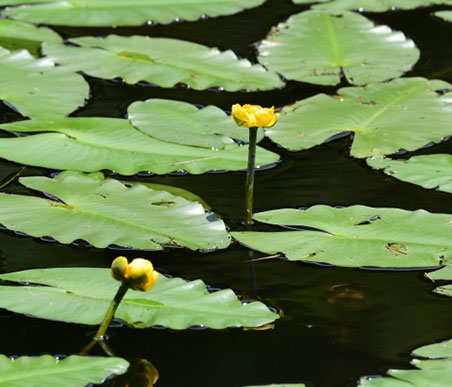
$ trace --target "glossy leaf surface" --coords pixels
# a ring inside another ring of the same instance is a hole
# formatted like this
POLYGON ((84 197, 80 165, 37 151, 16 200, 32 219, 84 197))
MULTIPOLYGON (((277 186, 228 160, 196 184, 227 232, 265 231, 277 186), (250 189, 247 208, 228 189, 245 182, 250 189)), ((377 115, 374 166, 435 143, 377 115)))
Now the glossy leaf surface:
POLYGON ((414 156, 406 160, 395 160, 379 156, 374 156, 366 160, 368 165, 376 169, 382 169, 387 174, 400 180, 418 185, 430 189, 435 188, 441 191, 452 193, 452 155, 446 154, 432 154, 430 155, 414 156))
POLYGON ((234 238, 252 248, 270 254, 282 253, 290 260, 298 260, 327 263, 340 266, 357 267, 365 266, 380 267, 426 267, 452 263, 452 241, 450 237, 452 230, 452 215, 429 213, 423 210, 409 211, 392 208, 373 208, 359 205, 342 208, 334 208, 324 205, 317 205, 306 210, 284 209, 257 213, 253 218, 258 221, 275 225, 294 226, 300 229, 308 227, 315 230, 271 232, 235 232, 231 233, 234 238))
POLYGON ((86 240, 95 247, 104 248, 112 244, 140 249, 161 250, 163 244, 188 247, 192 249, 210 249, 227 247, 230 242, 224 223, 220 220, 209 221, 208 216, 199 203, 191 202, 163 191, 154 191, 142 185, 136 185, 128 188, 114 179, 105 179, 100 172, 87 175, 77 172, 63 172, 52 179, 44 177, 31 177, 21 178, 20 182, 27 187, 52 195, 48 200, 38 197, 0 193, 0 223, 10 229, 20 231, 35 237, 50 236, 62 243, 70 243, 77 239, 86 240))
MULTIPOLYGON (((194 105, 183 102, 159 99, 151 99, 144 102, 136 102, 128 107, 128 118, 135 127, 154 138, 173 143, 220 149, 234 142, 232 138, 247 142, 249 135, 249 131, 236 125, 230 116, 215 106, 209 106, 199 109, 194 105)), ((261 128, 259 139, 263 138, 263 132, 261 128)))
POLYGON ((129 364, 126 360, 115 357, 106 358, 98 357, 83 357, 75 355, 70 356, 62 360, 58 360, 54 357, 49 355, 45 355, 38 357, 21 356, 13 361, 4 355, 0 355, 0 384, 5 386, 14 387, 23 387, 27 386, 40 387, 57 387, 78 386, 82 387, 90 383, 102 383, 106 378, 112 374, 122 375, 127 369, 129 364))
MULTIPOLYGON (((384 12, 393 9, 397 9, 408 10, 423 6, 428 6, 434 4, 442 4, 451 5, 452 1, 448 0, 367 0, 363 2, 362 0, 333 0, 331 1, 325 0, 318 4, 313 6, 312 8, 330 11, 358 10, 368 12, 384 12)), ((305 0, 292 0, 296 3, 305 3, 305 0)))
POLYGON ((402 148, 409 151, 416 150, 431 142, 439 142, 445 137, 452 134, 452 107, 450 94, 439 94, 436 90, 451 89, 452 85, 446 82, 421 78, 402 78, 387 83, 371 84, 365 87, 349 87, 339 89, 336 97, 320 94, 300 101, 283 109, 277 126, 266 130, 266 134, 275 142, 287 148, 294 150, 307 149, 319 144, 335 135, 346 132, 354 132, 354 138, 350 153, 355 157, 361 158, 377 155, 393 154, 402 148))
POLYGON ((292 16, 285 22, 280 24, 272 30, 271 35, 259 45, 259 62, 263 64, 270 70, 280 73, 287 79, 323 85, 334 85, 340 82, 342 71, 349 83, 359 85, 382 81, 392 78, 398 77, 410 69, 417 61, 419 57, 419 51, 412 40, 406 38, 402 32, 392 31, 388 26, 378 26, 363 16, 351 12, 339 14, 317 11, 307 11, 292 16))
MULTIPOLYGON (((225 149, 215 150, 168 143, 153 138, 132 127, 128 120, 108 118, 66 118, 52 120, 24 121, 0 125, 0 129, 27 133, 44 132, 39 134, 16 138, 0 138, 0 157, 20 163, 56 169, 63 169, 91 172, 107 169, 115 171, 123 175, 132 175, 141 171, 150 171, 160 175, 179 170, 184 170, 190 173, 199 174, 211 170, 246 170, 248 146, 232 144, 225 149)), ((261 166, 277 162, 279 155, 258 147, 256 165, 261 166)))
POLYGON ((24 116, 32 118, 41 118, 62 117, 72 112, 82 105, 89 95, 89 87, 81 75, 75 73, 70 70, 55 66, 52 60, 48 58, 36 59, 25 50, 13 52, 0 48, 0 99, 6 101, 16 109, 24 116))
POLYGON ((205 0, 201 2, 196 0, 167 0, 163 1, 155 0, 128 0, 125 4, 124 0, 68 0, 64 1, 54 0, 1 0, 0 5, 28 4, 20 7, 7 8, 3 13, 6 17, 37 23, 74 26, 138 26, 150 21, 166 24, 181 19, 192 21, 196 20, 205 15, 212 17, 216 16, 233 14, 243 10, 261 5, 264 0, 205 0))
POLYGON ((217 49, 190 42, 173 39, 138 36, 123 37, 115 35, 110 35, 105 38, 85 37, 71 39, 70 42, 75 43, 81 47, 67 46, 60 44, 43 44, 43 53, 65 68, 74 71, 82 71, 88 75, 100 78, 109 79, 120 77, 127 83, 134 84, 140 81, 146 81, 162 87, 172 87, 179 83, 185 84, 196 90, 203 90, 212 87, 221 87, 228 91, 270 89, 282 87, 283 83, 275 73, 266 71, 261 65, 253 65, 246 59, 238 60, 235 54, 231 51, 221 52, 217 49))
MULTIPOLYGON (((157 282, 149 292, 128 290, 114 317, 124 320, 128 325, 139 328, 161 325, 174 329, 185 329, 194 325, 202 325, 216 329, 222 329, 231 326, 239 326, 254 327, 271 322, 278 318, 278 314, 271 312, 262 302, 253 302, 245 305, 241 303, 233 291, 227 289, 209 293, 204 283, 198 280, 188 282, 179 278, 168 278, 160 274, 157 282)), ((30 314, 37 317, 91 325, 100 324, 119 285, 110 275, 110 269, 92 268, 63 268, 59 269, 39 269, 0 275, 0 279, 46 285, 37 287, 19 286, 0 286, 0 307, 16 312, 30 314)))
POLYGON ((37 55, 43 41, 60 43, 62 40, 60 36, 49 28, 39 27, 39 28, 32 24, 8 19, 0 19, 0 45, 5 48, 11 50, 26 49, 34 55, 37 55))

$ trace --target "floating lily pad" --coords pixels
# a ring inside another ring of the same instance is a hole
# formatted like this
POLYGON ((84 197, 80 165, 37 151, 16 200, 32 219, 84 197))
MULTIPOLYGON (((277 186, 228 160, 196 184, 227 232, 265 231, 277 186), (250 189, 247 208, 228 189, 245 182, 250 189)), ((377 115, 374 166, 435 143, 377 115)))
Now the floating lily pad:
POLYGON ((433 155, 414 156, 406 160, 395 160, 379 156, 374 156, 366 160, 368 165, 376 169, 382 169, 387 174, 400 180, 418 185, 428 189, 435 188, 441 191, 452 193, 452 155, 446 154, 431 154, 433 155))
MULTIPOLYGON (((241 303, 233 291, 228 289, 209 293, 204 283, 199 280, 187 282, 179 278, 168 278, 160 274, 155 286, 148 292, 128 290, 115 315, 131 326, 142 329, 154 325, 163 325, 173 329, 185 329, 194 325, 201 325, 216 329, 221 329, 233 326, 255 327, 272 322, 280 317, 272 312, 262 302, 241 303)), ((95 325, 101 322, 120 284, 111 277, 109 269, 91 268, 60 268, 31 270, 0 275, 0 279, 44 285, 49 286, 0 286, 0 307, 19 313, 30 314, 37 317, 77 323, 95 325)))
POLYGON ((452 21, 452 11, 437 11, 439 12, 435 12, 434 15, 443 19, 447 21, 452 21))
POLYGON ((165 24, 170 23, 175 20, 183 19, 189 21, 194 21, 205 15, 213 17, 223 15, 228 15, 261 5, 265 0, 205 0, 201 2, 196 0, 167 0, 163 1, 151 0, 129 1, 125 4, 123 0, 68 0, 64 1, 54 0, 1 0, 0 5, 13 5, 18 4, 23 6, 5 9, 2 14, 10 18, 37 23, 74 26, 137 26, 149 21, 165 24))
MULTIPOLYGON (((160 99, 151 99, 144 102, 136 102, 128 107, 128 117, 135 127, 154 138, 173 143, 220 149, 225 147, 225 145, 234 143, 232 138, 247 142, 249 135, 249 131, 236 125, 231 118, 222 110, 214 106, 209 106, 199 109, 194 105, 183 102, 160 99)), ((260 128, 258 141, 263 138, 263 132, 260 128)))
MULTIPOLYGON (((449 266, 437 271, 426 273, 425 276, 429 279, 433 281, 442 280, 452 280, 452 270, 449 266)), ((452 285, 445 285, 443 286, 438 287, 433 291, 436 293, 447 296, 452 297, 452 285)))
POLYGON ((82 105, 89 95, 89 87, 82 76, 62 67, 55 67, 53 61, 48 58, 36 59, 26 50, 11 52, 0 47, 0 99, 5 101, 16 109, 24 116, 32 118, 42 118, 61 117, 70 113, 82 105))
POLYGON ((52 179, 44 177, 32 177, 20 178, 20 182, 27 187, 52 195, 52 198, 46 199, 38 197, 0 193, 0 222, 9 229, 23 232, 35 237, 50 236, 62 243, 70 243, 77 239, 84 239, 96 247, 104 248, 112 244, 140 249, 161 250, 163 244, 188 247, 192 249, 203 249, 224 248, 229 245, 230 239, 221 220, 209 220, 202 205, 170 194, 164 191, 154 191, 142 185, 136 185, 129 188, 114 179, 105 179, 101 173, 86 174, 66 171, 52 179))
POLYGON ((388 374, 393 377, 380 377, 362 378, 360 381, 359 386, 372 387, 401 387, 416 386, 441 387, 450 385, 450 380, 452 380, 452 359, 430 360, 421 360, 415 359, 410 363, 419 369, 404 370, 392 369, 388 370, 388 374))
POLYGON ((322 143, 329 138, 340 133, 354 132, 354 138, 350 153, 355 157, 361 158, 377 155, 393 154, 402 148, 409 151, 416 150, 431 142, 440 142, 444 137, 452 134, 452 128, 450 124, 452 120, 452 97, 449 93, 443 95, 435 91, 452 88, 449 83, 435 80, 431 81, 423 78, 404 78, 385 83, 368 85, 364 87, 347 87, 338 90, 338 95, 334 97, 322 94, 300 101, 283 109, 277 126, 266 130, 266 134, 275 142, 287 148, 294 150, 307 149, 322 143))
MULTIPOLYGON (((0 157, 20 163, 56 169, 66 169, 91 172, 107 169, 113 170, 123 175, 132 175, 141 171, 149 171, 159 174, 163 174, 179 170, 184 170, 191 173, 198 174, 211 170, 236 170, 247 169, 248 146, 230 145, 224 149, 217 150, 173 144, 157 140, 133 128, 128 120, 109 118, 66 118, 52 120, 24 121, 0 125, 0 129, 27 133, 40 132, 40 134, 11 138, 0 138, 0 157)), ((279 155, 258 147, 256 163, 260 166, 277 162, 279 155)))
POLYGON ((297 260, 319 262, 351 267, 369 266, 376 267, 426 267, 452 264, 452 215, 429 213, 423 210, 409 211, 392 208, 374 208, 358 205, 345 208, 333 208, 322 204, 305 210, 285 209, 264 212, 253 215, 255 220, 266 223, 303 228, 311 228, 315 230, 271 232, 234 232, 230 234, 240 242, 254 249, 270 254, 282 253, 290 260, 297 260))
POLYGON ((11 50, 22 49, 26 49, 34 55, 38 54, 42 43, 43 41, 60 43, 62 40, 60 36, 49 28, 41 27, 37 27, 30 23, 23 22, 7 19, 0 19, 0 45, 5 48, 11 50))
MULTIPOLYGON (((448 0, 368 0, 364 1, 360 0, 323 0, 320 4, 314 5, 313 8, 331 11, 357 10, 369 12, 384 12, 393 9, 400 9, 405 10, 412 9, 423 6, 427 6, 435 4, 444 4, 451 5, 452 1, 448 0)), ((306 0, 293 0, 296 4, 306 3, 306 0)))
POLYGON ((75 355, 59 360, 54 357, 49 355, 45 355, 38 357, 33 357, 23 356, 16 359, 12 360, 4 355, 0 355, 0 384, 5 386, 14 387, 32 386, 35 387, 49 387, 84 386, 90 383, 101 383, 109 376, 113 374, 119 375, 125 373, 129 365, 127 361, 123 359, 115 357, 106 358, 100 357, 83 357, 75 355))
POLYGON ((261 65, 253 65, 246 59, 239 60, 231 50, 222 52, 217 49, 190 42, 165 38, 153 38, 142 36, 135 36, 125 37, 114 35, 110 35, 105 38, 85 37, 71 39, 70 42, 81 46, 77 47, 50 43, 43 44, 43 53, 66 69, 73 71, 82 71, 91 76, 107 79, 119 77, 129 84, 134 84, 140 81, 146 81, 162 87, 172 87, 178 83, 183 83, 197 90, 202 90, 212 87, 221 87, 228 91, 235 91, 243 89, 254 90, 282 87, 283 83, 275 73, 266 71, 261 65))
POLYGON ((317 11, 307 11, 292 16, 285 22, 273 29, 269 37, 260 44, 258 61, 268 68, 281 74, 287 79, 323 85, 334 85, 340 82, 342 72, 350 84, 362 85, 372 82, 378 82, 397 77, 410 70, 417 61, 420 54, 413 41, 406 38, 402 32, 392 31, 388 26, 377 26, 362 15, 350 12, 339 14, 317 11))

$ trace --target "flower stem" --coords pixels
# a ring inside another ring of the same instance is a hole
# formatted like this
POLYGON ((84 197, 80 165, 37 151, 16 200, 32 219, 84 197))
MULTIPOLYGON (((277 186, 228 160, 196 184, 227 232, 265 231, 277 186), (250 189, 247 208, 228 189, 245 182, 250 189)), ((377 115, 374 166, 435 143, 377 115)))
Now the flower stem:
POLYGON ((253 205, 254 183, 255 164, 256 148, 256 143, 258 127, 249 127, 249 140, 248 161, 248 165, 246 181, 245 206, 245 225, 248 231, 249 229, 250 231, 252 222, 251 220, 252 216, 253 205))
POLYGON ((96 334, 93 339, 80 353, 80 355, 87 355, 92 348, 98 343, 104 341, 106 332, 115 313, 121 301, 129 288, 127 284, 121 284, 109 307, 101 324, 96 334))

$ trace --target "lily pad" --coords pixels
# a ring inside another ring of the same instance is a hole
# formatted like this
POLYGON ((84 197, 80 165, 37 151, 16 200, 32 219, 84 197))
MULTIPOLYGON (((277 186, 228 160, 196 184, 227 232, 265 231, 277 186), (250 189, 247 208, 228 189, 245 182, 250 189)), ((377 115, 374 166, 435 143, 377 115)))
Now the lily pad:
POLYGON ((452 193, 452 155, 446 154, 433 154, 431 155, 414 156, 406 160, 395 160, 379 156, 374 156, 366 160, 368 165, 376 169, 382 169, 387 174, 400 180, 418 185, 430 189, 435 188, 441 191, 452 193))
MULTIPOLYGON (((128 118, 135 127, 154 138, 173 143, 203 147, 220 149, 234 142, 232 138, 247 142, 249 135, 249 131, 236 125, 231 118, 222 110, 214 106, 209 106, 199 109, 194 105, 183 102, 160 99, 151 99, 144 102, 136 102, 128 107, 128 118)), ((259 140, 263 139, 263 130, 259 129, 259 140)))
POLYGON ((434 15, 447 21, 452 21, 452 11, 448 10, 450 11, 445 10, 447 11, 439 11, 434 13, 434 15))
POLYGON ((340 266, 355 267, 365 266, 398 268, 438 266, 452 263, 452 215, 444 214, 433 214, 423 210, 409 211, 392 208, 375 208, 358 205, 344 208, 334 208, 324 205, 317 205, 306 210, 290 209, 283 209, 258 213, 253 218, 259 222, 310 229, 302 231, 263 232, 234 232, 230 234, 240 242, 254 249, 270 254, 282 253, 290 260, 298 260, 327 263, 340 266))
POLYGON ((266 130, 266 134, 275 142, 292 150, 309 149, 340 133, 355 132, 350 154, 355 157, 362 158, 377 155, 383 155, 395 153, 400 149, 411 151, 418 149, 431 142, 439 142, 445 137, 452 134, 452 128, 450 124, 452 120, 452 94, 440 94, 438 90, 451 89, 452 85, 446 82, 421 78, 402 78, 386 83, 372 84, 362 87, 347 87, 338 90, 338 95, 334 97, 322 94, 300 101, 283 109, 277 126, 266 130))
POLYGON ((41 27, 37 27, 30 23, 23 22, 7 19, 0 19, 0 45, 5 48, 11 50, 26 49, 34 55, 38 54, 43 41, 60 43, 63 39, 56 33, 49 28, 41 27))
MULTIPOLYGON (((39 134, 12 138, 0 138, 0 157, 19 163, 55 169, 65 169, 91 172, 107 169, 113 170, 123 175, 132 175, 141 171, 149 171, 159 174, 163 174, 183 169, 189 173, 198 174, 211 170, 241 170, 247 168, 248 146, 230 145, 226 149, 215 150, 168 143, 153 138, 137 130, 126 119, 102 118, 64 118, 51 120, 32 120, 0 125, 1 129, 27 133, 40 132, 39 134)), ((260 166, 273 163, 279 159, 279 155, 258 147, 256 163, 260 166)))
POLYGON ((129 365, 127 361, 123 359, 115 357, 106 358, 100 357, 83 357, 75 355, 59 360, 54 357, 49 355, 45 355, 38 357, 33 357, 23 356, 16 359, 12 360, 4 355, 0 355, 0 384, 11 387, 21 387, 25 386, 42 387, 53 386, 51 387, 84 386, 90 383, 101 383, 109 376, 113 374, 119 375, 125 373, 129 365))
POLYGON ((350 12, 338 14, 319 11, 307 11, 292 16, 285 22, 272 29, 270 36, 259 45, 259 62, 263 64, 270 70, 280 73, 287 79, 323 85, 335 85, 340 82, 342 72, 350 84, 362 85, 398 77, 412 68, 419 58, 420 54, 413 41, 409 39, 401 32, 393 31, 387 26, 376 26, 373 22, 361 15, 350 12))
POLYGON ((23 6, 5 9, 2 14, 10 18, 32 22, 57 25, 80 26, 138 26, 150 21, 166 24, 181 19, 192 21, 199 19, 204 15, 213 17, 217 16, 234 14, 243 10, 261 5, 265 0, 205 0, 201 2, 197 0, 167 0, 163 1, 155 0, 130 0, 126 3, 122 0, 67 0, 63 2, 58 0, 1 0, 0 5, 13 5, 18 4, 23 6))
POLYGON ((209 220, 209 216, 200 204, 170 194, 164 191, 154 191, 142 185, 136 185, 129 188, 114 179, 105 179, 100 172, 87 175, 78 172, 66 171, 52 179, 44 177, 28 177, 18 179, 24 186, 52 195, 49 199, 31 196, 0 193, 0 222, 9 229, 23 232, 35 237, 50 236, 62 243, 70 243, 77 239, 84 239, 96 247, 104 248, 112 244, 140 249, 161 250, 163 244, 184 246, 193 249, 202 249, 225 248, 231 243, 222 220, 209 220))
MULTIPOLYGON (((128 290, 114 317, 124 320, 128 325, 139 328, 161 325, 174 329, 185 329, 194 325, 201 325, 216 329, 221 329, 233 326, 255 327, 272 322, 280 317, 272 312, 262 302, 241 303, 233 291, 227 289, 209 293, 204 283, 199 280, 187 282, 179 278, 168 278, 160 274, 155 286, 148 292, 128 290)), ((0 275, 0 279, 11 281, 38 284, 48 286, 0 286, 0 307, 19 313, 31 314, 36 317, 83 324, 95 325, 101 322, 120 283, 112 279, 109 269, 93 268, 59 268, 31 270, 0 275)))
POLYGON ((105 38, 85 37, 71 39, 68 41, 81 47, 67 46, 61 44, 47 43, 43 44, 43 53, 67 70, 76 71, 82 71, 90 76, 107 79, 119 77, 129 84, 134 84, 140 81, 146 81, 162 87, 172 87, 179 83, 183 83, 197 90, 202 90, 212 87, 221 87, 228 91, 235 91, 243 89, 252 90, 262 90, 283 87, 283 83, 275 73, 266 71, 261 65, 253 65, 246 59, 239 60, 231 50, 221 52, 217 49, 190 42, 165 38, 153 38, 142 36, 135 36, 125 37, 114 35, 110 35, 105 38))
MULTIPOLYGON (((358 10, 368 12, 383 12, 393 9, 408 10, 423 6, 427 6, 435 4, 442 4, 451 5, 452 1, 448 0, 367 0, 364 2, 361 0, 333 0, 331 1, 325 0, 320 4, 314 5, 312 8, 333 11, 358 10)), ((307 0, 293 0, 295 4, 305 3, 307 0)))
POLYGON ((24 116, 32 118, 44 118, 61 117, 70 113, 83 104, 89 95, 89 87, 82 76, 62 67, 55 67, 54 62, 48 58, 36 59, 26 50, 11 52, 0 47, 0 99, 5 101, 20 112, 24 116))

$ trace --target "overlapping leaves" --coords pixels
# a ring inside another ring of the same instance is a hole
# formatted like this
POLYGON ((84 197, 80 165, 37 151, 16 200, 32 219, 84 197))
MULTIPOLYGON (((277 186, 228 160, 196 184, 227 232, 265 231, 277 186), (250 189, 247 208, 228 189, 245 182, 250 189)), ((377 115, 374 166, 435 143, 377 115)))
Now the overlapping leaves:
MULTIPOLYGON (((40 134, 11 138, 0 138, 0 157, 20 163, 56 169, 69 169, 87 172, 92 172, 107 169, 113 170, 123 175, 132 175, 141 171, 151 171, 158 174, 163 174, 179 170, 184 170, 191 173, 198 174, 211 170, 237 170, 246 169, 248 146, 230 145, 224 149, 209 149, 168 143, 153 138, 132 127, 128 120, 108 118, 66 118, 52 120, 24 121, 1 125, 1 129, 26 133, 41 132, 40 134)), ((274 163, 279 159, 278 155, 259 147, 256 162, 258 166, 274 163)))
POLYGON ((452 263, 452 215, 429 213, 423 210, 409 211, 392 208, 375 208, 358 205, 344 208, 334 208, 323 205, 318 205, 305 210, 285 209, 262 212, 254 215, 255 220, 266 223, 287 226, 294 226, 305 231, 257 232, 233 232, 231 236, 251 248, 270 254, 282 253, 290 260, 298 260, 320 262, 349 267, 371 266, 378 267, 428 267, 452 263))
POLYGON ((49 235, 62 243, 70 243, 77 239, 84 239, 96 247, 104 248, 112 244, 140 249, 160 250, 163 244, 188 247, 192 249, 204 249, 223 248, 229 246, 229 238, 226 232, 224 223, 220 220, 210 220, 200 204, 170 194, 164 191, 154 191, 142 185, 135 185, 129 188, 114 179, 105 179, 101 173, 87 175, 77 172, 64 172, 52 179, 44 177, 29 177, 19 179, 24 186, 52 195, 52 198, 46 199, 38 197, 0 193, 0 222, 10 229, 20 231, 36 237, 49 235))
POLYGON ((415 64, 419 57, 419 51, 415 46, 412 40, 406 38, 402 32, 396 32, 385 26, 377 26, 365 17, 351 12, 340 14, 317 11, 308 11, 291 16, 287 21, 278 25, 267 39, 262 42, 259 48, 259 61, 271 70, 278 72, 288 79, 324 85, 334 85, 340 82, 342 71, 349 83, 359 85, 382 81, 399 76, 410 69, 415 64))
POLYGON ((259 65, 253 65, 246 59, 238 60, 235 54, 231 51, 220 52, 217 48, 211 48, 198 44, 174 39, 137 36, 123 37, 115 35, 110 35, 105 38, 85 37, 71 39, 70 42, 79 45, 79 47, 48 43, 43 45, 43 50, 46 55, 66 69, 74 71, 82 71, 91 76, 108 79, 120 77, 127 83, 134 84, 140 81, 146 81, 162 87, 172 87, 178 83, 183 83, 197 90, 202 90, 212 87, 221 87, 228 91, 235 91, 243 89, 254 90, 261 90, 282 87, 283 83, 275 73, 269 72, 259 65))
POLYGON ((194 0, 167 0, 163 1, 153 0, 129 0, 125 2, 121 0, 68 0, 64 1, 54 0, 1 0, 0 5, 23 5, 19 7, 10 7, 3 11, 3 15, 14 19, 47 24, 77 26, 137 26, 149 21, 166 24, 179 19, 191 21, 199 19, 202 15, 213 16, 228 15, 263 4, 264 0, 247 0, 246 2, 238 0, 205 0, 201 2, 194 0))
MULTIPOLYGON (((0 47, 0 98, 10 104, 24 116, 32 118, 48 118, 65 116, 84 104, 89 94, 89 87, 81 75, 75 73, 71 70, 55 66, 53 61, 48 58, 36 59, 25 50, 11 52, 0 47)), ((19 29, 15 32, 19 35, 19 29)), ((38 39, 42 35, 37 35, 38 39)))
MULTIPOLYGON (((128 111, 128 117, 133 125, 145 133, 155 138, 165 141, 173 143, 202 147, 222 149, 229 144, 234 144, 232 138, 247 142, 249 134, 248 131, 238 127, 226 113, 220 109, 214 106, 209 106, 199 109, 195 106, 191 104, 183 102, 159 99, 151 99, 144 102, 136 102, 129 106, 128 111)), ((262 139, 263 134, 262 129, 259 133, 259 138, 262 139)))
POLYGON ((334 135, 345 132, 354 132, 354 138, 350 152, 352 156, 362 158, 377 155, 391 154, 403 149, 410 151, 418 149, 431 142, 440 142, 443 138, 452 134, 451 124, 452 116, 451 94, 440 94, 438 90, 452 89, 452 85, 446 82, 421 78, 402 78, 387 83, 371 84, 363 88, 359 87, 342 88, 338 90, 338 95, 334 97, 322 94, 300 101, 283 109, 277 126, 266 131, 267 135, 274 141, 289 149, 295 150, 306 149, 322 143, 334 135))
MULTIPOLYGON (((130 325, 140 329, 154 325, 162 325, 175 329, 185 329, 194 325, 201 325, 216 329, 222 329, 231 326, 254 327, 272 322, 279 317, 260 302, 253 302, 245 305, 240 302, 234 292, 228 289, 209 293, 201 280, 187 282, 179 278, 170 278, 160 275, 153 289, 146 293, 138 291, 128 290, 115 315, 130 325)), ((112 279, 108 269, 84 268, 63 268, 61 269, 43 269, 24 271, 1 275, 0 279, 44 285, 49 286, 0 286, 0 307, 16 312, 30 314, 37 317, 84 324, 100 324, 118 287, 118 282, 112 279)))
POLYGON ((0 355, 0 384, 5 386, 14 387, 32 386, 35 387, 49 387, 84 386, 90 383, 102 383, 106 378, 112 374, 120 375, 126 371, 129 364, 126 360, 115 357, 106 358, 98 357, 84 357, 73 355, 61 360, 49 355, 45 355, 38 357, 23 356, 13 360, 3 355, 0 355))

